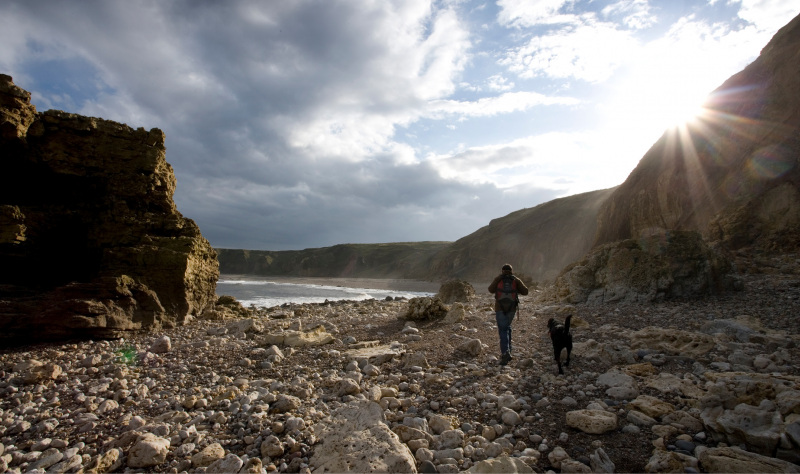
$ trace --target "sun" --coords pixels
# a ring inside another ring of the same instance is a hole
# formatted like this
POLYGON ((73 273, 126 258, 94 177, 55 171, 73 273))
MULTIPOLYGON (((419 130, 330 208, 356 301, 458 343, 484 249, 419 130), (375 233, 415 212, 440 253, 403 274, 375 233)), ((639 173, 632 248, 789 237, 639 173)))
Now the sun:
POLYGON ((629 81, 620 85, 617 93, 606 102, 607 119, 615 124, 615 128, 623 129, 630 135, 642 140, 653 142, 666 131, 693 123, 704 114, 703 105, 710 91, 708 87, 698 82, 674 80, 675 76, 650 76, 649 80, 629 81))
POLYGON ((700 117, 704 115, 704 109, 703 105, 707 97, 707 93, 700 92, 696 90, 684 90, 679 89, 665 93, 663 97, 655 101, 653 115, 651 119, 656 124, 661 124, 662 128, 667 129, 688 125, 696 121, 700 117))

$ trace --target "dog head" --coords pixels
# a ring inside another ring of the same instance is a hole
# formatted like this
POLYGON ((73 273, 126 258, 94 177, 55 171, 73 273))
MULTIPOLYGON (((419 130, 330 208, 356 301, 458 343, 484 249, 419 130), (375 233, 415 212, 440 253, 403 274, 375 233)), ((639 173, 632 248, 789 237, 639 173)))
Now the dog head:
POLYGON ((553 331, 558 324, 555 320, 554 318, 550 318, 547 323, 548 330, 551 332, 553 331))

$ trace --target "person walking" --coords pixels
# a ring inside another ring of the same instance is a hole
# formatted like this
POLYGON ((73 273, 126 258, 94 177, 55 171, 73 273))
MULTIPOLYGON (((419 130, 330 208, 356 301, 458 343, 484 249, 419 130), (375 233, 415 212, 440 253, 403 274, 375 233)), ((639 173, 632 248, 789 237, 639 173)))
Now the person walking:
POLYGON ((527 295, 529 290, 523 282, 513 274, 513 270, 510 264, 502 265, 501 274, 494 278, 488 289, 490 293, 495 294, 495 306, 496 320, 499 336, 501 356, 499 364, 505 367, 512 358, 512 345, 511 338, 512 332, 511 325, 519 304, 519 295, 527 295))

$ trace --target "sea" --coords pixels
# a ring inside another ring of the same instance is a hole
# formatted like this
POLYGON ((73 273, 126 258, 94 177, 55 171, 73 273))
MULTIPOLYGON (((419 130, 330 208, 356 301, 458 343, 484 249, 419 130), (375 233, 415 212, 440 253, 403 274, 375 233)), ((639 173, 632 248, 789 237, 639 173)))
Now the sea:
POLYGON ((435 293, 362 288, 356 288, 299 283, 292 283, 269 281, 255 277, 221 275, 217 283, 216 295, 226 295, 233 296, 246 307, 253 305, 257 307, 271 307, 278 306, 288 303, 300 304, 307 303, 321 303, 329 301, 354 300, 358 301, 372 299, 384 300, 389 296, 393 298, 404 297, 408 299, 425 296, 431 296, 435 293))

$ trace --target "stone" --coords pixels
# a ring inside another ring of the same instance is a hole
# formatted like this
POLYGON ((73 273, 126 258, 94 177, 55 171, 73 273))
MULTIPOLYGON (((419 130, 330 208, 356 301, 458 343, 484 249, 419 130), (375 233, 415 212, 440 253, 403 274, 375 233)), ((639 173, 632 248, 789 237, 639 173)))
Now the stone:
MULTIPOLYGON (((458 279, 451 279, 442 283, 436 296, 445 304, 449 304, 457 302, 468 302, 471 298, 475 296, 475 291, 473 286, 467 281, 458 279)), ((463 310, 463 305, 461 307, 463 310)))
POLYGON ((169 451, 170 441, 159 437, 150 433, 146 433, 138 437, 138 438, 128 454, 127 466, 134 468, 144 468, 156 466, 164 462, 169 451))
POLYGON ((515 411, 509 408, 503 407, 501 410, 501 420, 507 425, 515 426, 521 424, 523 421, 521 416, 515 411))
POLYGON ((607 387, 606 394, 614 399, 623 400, 636 398, 639 394, 639 391, 635 379, 628 375, 618 371, 613 370, 600 375, 595 383, 602 387, 607 387))
POLYGON ((468 339, 462 343, 457 346, 456 350, 469 356, 474 357, 479 356, 483 351, 483 345, 480 339, 468 339))
POLYGON ((562 462, 570 458, 567 452, 560 446, 556 446, 548 455, 548 460, 552 466, 556 469, 561 469, 562 462))
POLYGON ((783 460, 750 452, 734 447, 725 447, 709 448, 701 446, 696 449, 697 458, 702 469, 706 472, 730 473, 737 472, 754 472, 765 473, 769 472, 780 473, 800 473, 800 466, 783 460))
POLYGON ((276 458, 282 456, 284 453, 284 448, 280 440, 277 436, 271 435, 265 438, 262 442, 260 449, 262 457, 267 458, 276 458))
POLYGON ((148 352, 157 354, 169 352, 171 349, 171 342, 169 336, 161 336, 153 342, 148 350, 148 352))
POLYGON ((457 429, 443 431, 438 437, 438 450, 444 450, 460 448, 464 442, 464 432, 458 429, 457 429))
POLYGON ((233 453, 229 453, 224 458, 216 460, 207 467, 205 472, 210 473, 238 473, 244 464, 244 462, 240 457, 233 453))
POLYGON ((293 411, 301 406, 301 400, 297 397, 289 395, 281 394, 270 406, 269 413, 284 413, 293 411))
POLYGON ((218 443, 212 443, 204 448, 199 452, 193 455, 191 459, 193 467, 206 467, 219 460, 225 456, 225 449, 218 443))
POLYGON ((328 333, 326 329, 323 325, 320 325, 307 331, 286 331, 283 336, 283 344, 290 347, 295 347, 318 346, 332 343, 336 340, 332 334, 328 333))
POLYGON ((647 395, 641 395, 629 403, 631 407, 653 418, 658 419, 675 411, 675 407, 671 404, 663 401, 655 397, 647 395))
POLYGON ((567 459, 561 462, 560 471, 562 473, 591 473, 593 472, 591 467, 577 460, 571 459, 567 459))
POLYGON ((502 456, 497 458, 483 460, 476 463, 467 470, 467 472, 478 474, 502 474, 507 473, 511 474, 515 473, 524 474, 532 473, 536 472, 522 460, 515 457, 502 456))
POLYGON ((599 473, 615 473, 615 465, 602 448, 598 448, 589 456, 590 460, 590 465, 592 472, 599 473))
POLYGON ((53 465, 49 467, 46 471, 49 474, 58 474, 70 472, 75 472, 82 466, 83 462, 83 457, 80 455, 75 454, 75 455, 70 456, 60 462, 53 465))
POLYGON ((458 302, 451 304, 450 308, 442 321, 443 324, 453 324, 460 323, 464 321, 466 317, 466 311, 465 307, 463 303, 458 302))
POLYGON ((454 428, 454 424, 452 419, 446 416, 440 415, 432 415, 428 421, 428 425, 432 432, 438 435, 446 431, 450 430, 454 428))
POLYGON ((421 321, 441 319, 445 317, 449 309, 442 300, 437 297, 417 297, 409 300, 406 311, 401 316, 400 318, 411 321, 421 321))
POLYGON ((431 367, 428 363, 424 353, 420 352, 413 352, 411 353, 406 353, 403 358, 404 368, 416 367, 427 368, 431 367))
POLYGON ((632 333, 630 337, 632 349, 638 349, 642 348, 654 350, 675 356, 683 356, 695 358, 702 356, 711 350, 717 344, 712 336, 700 333, 657 327, 647 327, 632 333))
POLYGON ((666 415, 661 419, 665 423, 675 423, 683 426, 687 430, 695 433, 700 432, 704 429, 703 424, 695 417, 684 411, 676 411, 666 415))
POLYGON ((337 396, 341 397, 347 395, 353 395, 357 394, 361 392, 361 388, 359 384, 354 380, 349 378, 345 378, 338 381, 336 385, 336 392, 337 396))
POLYGON ((649 473, 654 472, 688 472, 687 468, 695 469, 695 473, 698 465, 697 459, 680 453, 667 451, 656 448, 645 466, 644 471, 649 473))
POLYGON ((630 410, 627 415, 627 420, 632 423, 638 426, 643 427, 650 427, 656 424, 657 421, 643 413, 635 410, 630 410))
POLYGON ((319 441, 309 462, 310 470, 338 472, 416 472, 416 461, 411 452, 385 424, 382 410, 377 403, 366 401, 357 401, 339 408, 332 413, 330 422, 316 424, 320 430, 319 441))
POLYGON ((98 474, 118 471, 117 470, 122 466, 122 461, 123 455, 122 450, 118 448, 114 448, 99 455, 92 458, 85 471, 88 474, 98 474))
POLYGON ((64 458, 64 454, 57 450, 58 449, 51 448, 42 453, 41 457, 40 457, 34 462, 29 465, 27 469, 32 471, 33 470, 46 470, 55 464, 59 462, 64 458))
POLYGON ((705 427, 713 432, 715 436, 724 439, 729 444, 737 445, 741 443, 745 443, 749 450, 761 454, 768 455, 774 452, 777 447, 784 429, 784 425, 781 413, 775 410, 775 405, 768 400, 764 400, 758 407, 742 403, 738 405, 732 410, 724 410, 720 407, 710 408, 703 411, 701 415, 705 427))
POLYGON ((618 418, 616 414, 607 412, 603 410, 590 410, 586 409, 582 410, 571 411, 566 413, 566 422, 568 426, 590 434, 602 434, 617 429, 618 422, 618 418))

